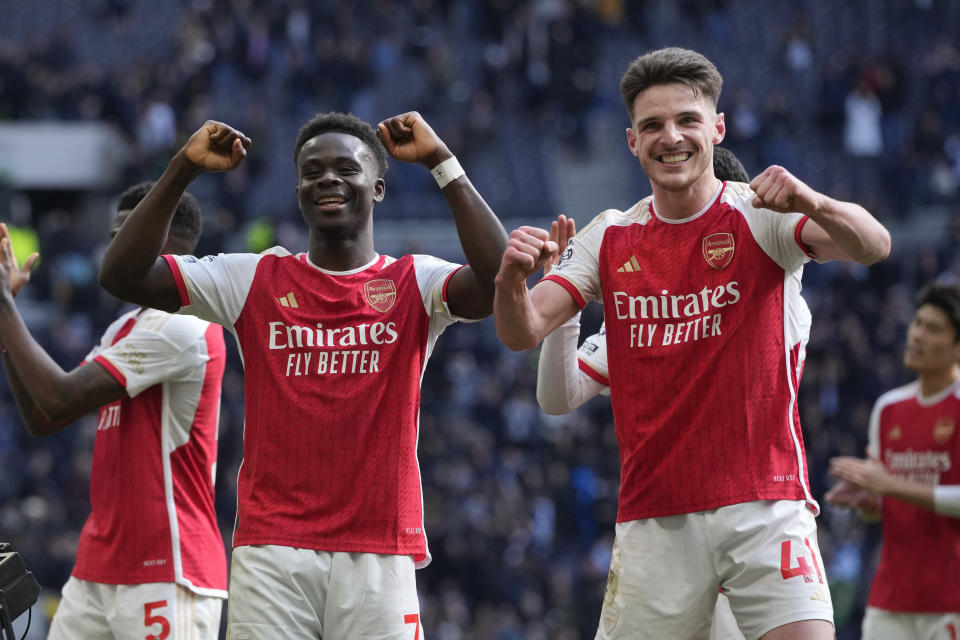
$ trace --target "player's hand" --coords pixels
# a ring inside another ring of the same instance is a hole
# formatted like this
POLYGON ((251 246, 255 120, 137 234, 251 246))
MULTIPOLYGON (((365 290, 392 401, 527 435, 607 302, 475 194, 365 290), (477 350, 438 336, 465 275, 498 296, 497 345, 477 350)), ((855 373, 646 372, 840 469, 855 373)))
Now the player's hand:
POLYGON ((549 234, 549 240, 555 242, 558 248, 558 253, 549 257, 544 264, 544 272, 545 276, 554 266, 559 263, 560 259, 567 247, 569 242, 576 234, 576 227, 575 222, 572 218, 568 218, 563 214, 559 214, 557 220, 552 222, 549 234))
POLYGON ((815 214, 819 207, 823 196, 794 176, 782 166, 773 165, 769 167, 751 181, 749 185, 755 195, 751 203, 755 208, 765 208, 782 213, 797 212, 805 214, 809 216, 815 214))
POLYGON ((422 163, 430 170, 441 162, 453 156, 448 148, 418 112, 412 111, 386 119, 377 125, 378 136, 388 153, 397 160, 412 163, 422 163))
POLYGON ((21 270, 16 259, 9 233, 5 224, 0 223, 0 287, 8 290, 14 298, 29 281, 30 277, 40 255, 35 252, 28 257, 21 270))
POLYGON ((226 171, 237 167, 244 159, 252 141, 241 132, 224 123, 208 120, 190 137, 181 151, 188 161, 200 169, 212 172, 226 171))
POLYGON ((524 282, 526 278, 540 270, 551 258, 556 259, 559 252, 559 248, 556 242, 550 239, 549 233, 543 229, 526 226, 522 226, 511 232, 497 278, 498 281, 511 281, 515 283, 524 282))
POLYGON ((886 471, 882 464, 873 460, 866 460, 849 456, 833 457, 830 461, 828 473, 833 476, 859 487, 879 495, 883 495, 890 492, 895 486, 895 478, 886 471))

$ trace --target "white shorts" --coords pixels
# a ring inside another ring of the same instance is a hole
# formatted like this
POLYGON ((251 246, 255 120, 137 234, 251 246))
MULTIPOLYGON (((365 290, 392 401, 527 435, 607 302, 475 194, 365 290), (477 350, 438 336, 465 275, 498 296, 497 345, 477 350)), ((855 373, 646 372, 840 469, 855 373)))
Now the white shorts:
POLYGON ((708 640, 745 640, 739 628, 730 606, 728 598, 720 592, 717 599, 709 633, 708 640))
POLYGON ((817 619, 833 622, 833 607, 817 543, 815 518, 803 501, 752 501, 701 512, 618 523, 608 582, 596 640, 684 638, 708 638, 719 589, 726 595, 743 637, 754 640, 774 628, 794 622, 817 619))
POLYGON ((239 546, 232 551, 227 640, 315 640, 319 638, 362 640, 422 640, 414 562, 411 556, 364 553, 327 552, 269 545, 265 546, 239 546))
POLYGON ((913 613, 895 612, 873 607, 867 607, 862 626, 862 640, 960 640, 960 613, 913 613))
POLYGON ((51 623, 48 640, 143 640, 147 638, 155 640, 216 640, 219 635, 223 599, 217 597, 200 596, 175 583, 148 583, 136 585, 115 585, 84 581, 71 576, 63 588, 61 600, 51 623))

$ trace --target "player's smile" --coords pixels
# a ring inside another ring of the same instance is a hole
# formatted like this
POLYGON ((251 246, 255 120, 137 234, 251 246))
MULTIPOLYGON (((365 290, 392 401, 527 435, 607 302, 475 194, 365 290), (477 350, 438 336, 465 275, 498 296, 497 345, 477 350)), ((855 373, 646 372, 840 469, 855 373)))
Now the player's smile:
POLYGON ((682 167, 692 156, 692 152, 671 152, 657 156, 657 161, 668 167, 682 167))

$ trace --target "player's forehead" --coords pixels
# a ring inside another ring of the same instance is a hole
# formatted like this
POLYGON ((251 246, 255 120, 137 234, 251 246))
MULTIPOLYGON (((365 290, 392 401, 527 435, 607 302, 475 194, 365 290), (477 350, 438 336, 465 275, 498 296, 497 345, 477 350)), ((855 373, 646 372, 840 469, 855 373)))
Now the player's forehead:
POLYGON ((341 132, 325 132, 308 139, 301 148, 298 158, 298 168, 312 164, 321 164, 345 160, 352 160, 359 163, 375 161, 372 152, 364 141, 353 135, 341 132))
POLYGON ((950 321, 946 312, 938 306, 929 303, 921 306, 917 309, 914 316, 915 320, 921 321, 926 325, 933 327, 947 329, 950 325, 950 321))
POLYGON ((686 113, 693 113, 705 117, 716 113, 714 105, 702 92, 698 93, 691 86, 681 83, 656 84, 638 93, 634 100, 631 115, 635 123, 652 119, 656 120, 671 119, 686 113))

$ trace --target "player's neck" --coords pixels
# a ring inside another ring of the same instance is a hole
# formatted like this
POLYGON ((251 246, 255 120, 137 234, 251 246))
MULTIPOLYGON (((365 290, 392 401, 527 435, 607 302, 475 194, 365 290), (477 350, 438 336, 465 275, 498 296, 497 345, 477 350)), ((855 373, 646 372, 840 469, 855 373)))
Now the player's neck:
POLYGON ((310 233, 308 257, 313 264, 323 269, 331 271, 349 271, 363 266, 371 262, 375 258, 376 254, 373 244, 372 234, 362 234, 357 237, 348 238, 310 233))
POLYGON ((954 384, 960 377, 960 368, 956 365, 949 369, 935 372, 927 372, 918 374, 918 380, 920 384, 921 395, 925 397, 929 397, 937 394, 954 384))
POLYGON ((686 189, 678 191, 667 190, 653 183, 651 184, 654 198, 654 210, 659 217, 672 220, 682 220, 696 214, 707 206, 717 194, 721 182, 711 175, 708 179, 698 180, 686 189))

